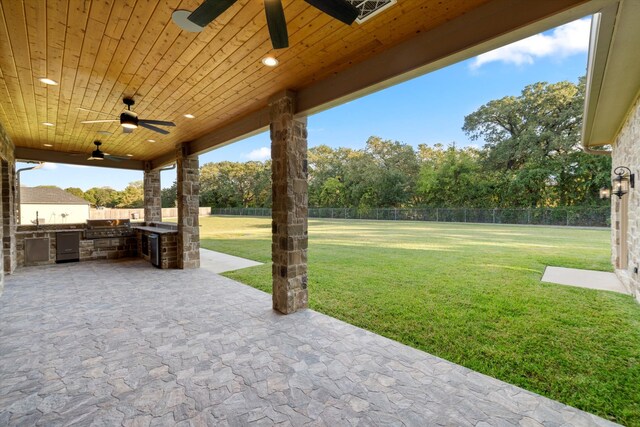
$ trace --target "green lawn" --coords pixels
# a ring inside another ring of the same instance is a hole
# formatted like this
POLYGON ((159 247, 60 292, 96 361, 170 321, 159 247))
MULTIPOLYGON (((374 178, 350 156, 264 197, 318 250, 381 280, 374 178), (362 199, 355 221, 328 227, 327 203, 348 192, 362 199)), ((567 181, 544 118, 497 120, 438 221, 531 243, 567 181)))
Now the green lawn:
MULTIPOLYGON (((640 307, 631 297, 613 293, 540 283, 541 276, 546 265, 611 271, 609 230, 575 229, 554 227, 340 220, 309 220, 309 299, 311 308, 475 370, 626 425, 640 425, 640 307)), ((269 218, 237 217, 201 217, 202 247, 268 263, 261 266, 230 272, 227 276, 268 292, 271 288, 271 227, 269 218)))

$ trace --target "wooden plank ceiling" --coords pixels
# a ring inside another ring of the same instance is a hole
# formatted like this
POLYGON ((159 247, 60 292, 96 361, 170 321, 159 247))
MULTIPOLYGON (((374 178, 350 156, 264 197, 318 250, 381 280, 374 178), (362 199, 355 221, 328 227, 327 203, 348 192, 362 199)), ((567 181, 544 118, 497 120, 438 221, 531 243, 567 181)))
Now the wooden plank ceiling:
POLYGON ((486 4, 490 0, 403 0, 361 25, 346 26, 300 0, 284 0, 291 47, 273 52, 269 38, 262 0, 240 0, 199 34, 181 31, 171 20, 171 13, 177 9, 194 10, 200 3, 196 0, 21 0, 0 0, 0 120, 17 147, 58 151, 90 153, 94 139, 102 139, 104 151, 120 156, 131 154, 133 159, 144 161, 170 155, 176 143, 195 140, 236 119, 265 107, 270 96, 286 89, 304 89, 424 32, 431 30, 486 4), (165 136, 140 127, 130 134, 122 134, 119 124, 80 124, 82 120, 115 118, 125 109, 121 99, 126 96, 135 98, 134 110, 142 119, 172 120, 178 125, 165 136), (260 62, 267 55, 274 55, 281 62, 278 67, 268 68, 260 62), (58 86, 47 86, 38 81, 42 76, 59 82, 58 86), (78 107, 109 113, 112 117, 84 111, 78 107), (110 131, 113 135, 103 136, 97 131, 110 131), (194 119, 184 118, 186 113, 195 115, 194 119), (54 123, 50 128, 44 122, 54 123))

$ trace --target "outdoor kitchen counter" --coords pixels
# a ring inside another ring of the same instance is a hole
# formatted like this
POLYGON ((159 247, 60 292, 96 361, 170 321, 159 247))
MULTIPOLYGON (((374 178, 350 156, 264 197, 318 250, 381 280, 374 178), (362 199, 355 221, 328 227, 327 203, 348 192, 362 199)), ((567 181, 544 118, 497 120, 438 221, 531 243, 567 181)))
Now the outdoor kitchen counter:
POLYGON ((158 268, 165 269, 177 268, 177 252, 178 234, 177 225, 174 223, 151 222, 151 223, 137 225, 132 224, 131 229, 137 234, 138 250, 138 256, 150 262, 158 268), (153 258, 154 249, 152 249, 152 244, 157 244, 158 257, 153 258), (156 239, 155 243, 152 243, 155 235, 156 239))
POLYGON ((106 221, 89 221, 85 224, 80 223, 60 224, 18 225, 16 232, 16 257, 18 266, 53 264, 58 261, 67 261, 59 257, 58 250, 58 241, 61 236, 77 233, 79 242, 75 243, 77 247, 77 260, 82 261, 124 258, 137 256, 137 241, 135 231, 130 228, 128 222, 114 220, 106 221), (34 248, 39 248, 37 252, 33 252, 34 248))
POLYGON ((170 229, 162 227, 152 226, 142 226, 132 225, 131 228, 143 231, 145 231, 157 234, 164 234, 177 233, 177 229, 170 229))

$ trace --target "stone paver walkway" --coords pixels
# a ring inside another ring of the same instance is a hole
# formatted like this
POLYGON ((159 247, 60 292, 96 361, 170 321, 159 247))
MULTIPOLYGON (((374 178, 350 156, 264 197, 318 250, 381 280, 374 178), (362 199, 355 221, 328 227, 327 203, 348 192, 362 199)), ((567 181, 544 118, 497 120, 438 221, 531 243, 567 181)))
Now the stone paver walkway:
POLYGON ((223 272, 232 271, 255 266, 262 265, 262 263, 247 259, 201 248, 200 253, 201 267, 218 274, 223 272))
POLYGON ((5 292, 0 299, 0 425, 192 426, 211 425, 321 425, 506 426, 613 425, 606 421, 310 310, 282 317, 271 310, 271 296, 204 270, 158 270, 139 260, 115 262, 91 262, 20 269, 6 280, 5 292))
POLYGON ((579 287, 597 290, 606 290, 626 294, 630 294, 614 273, 598 271, 558 267, 547 266, 541 280, 543 282, 579 287))

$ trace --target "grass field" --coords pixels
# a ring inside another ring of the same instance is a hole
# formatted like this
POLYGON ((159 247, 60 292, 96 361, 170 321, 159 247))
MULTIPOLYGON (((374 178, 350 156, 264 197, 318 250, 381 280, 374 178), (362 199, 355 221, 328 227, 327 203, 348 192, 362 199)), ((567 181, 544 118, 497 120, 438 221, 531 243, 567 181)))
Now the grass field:
MULTIPOLYGON (((546 265, 611 271, 609 230, 576 229, 547 227, 441 223, 325 220, 309 220, 309 296, 311 308, 475 370, 626 425, 640 425, 640 308, 631 297, 613 293, 541 283, 540 279, 546 265)), ((234 217, 201 217, 203 247, 267 263, 261 266, 230 272, 227 276, 268 292, 271 288, 270 243, 270 218, 234 217)))

